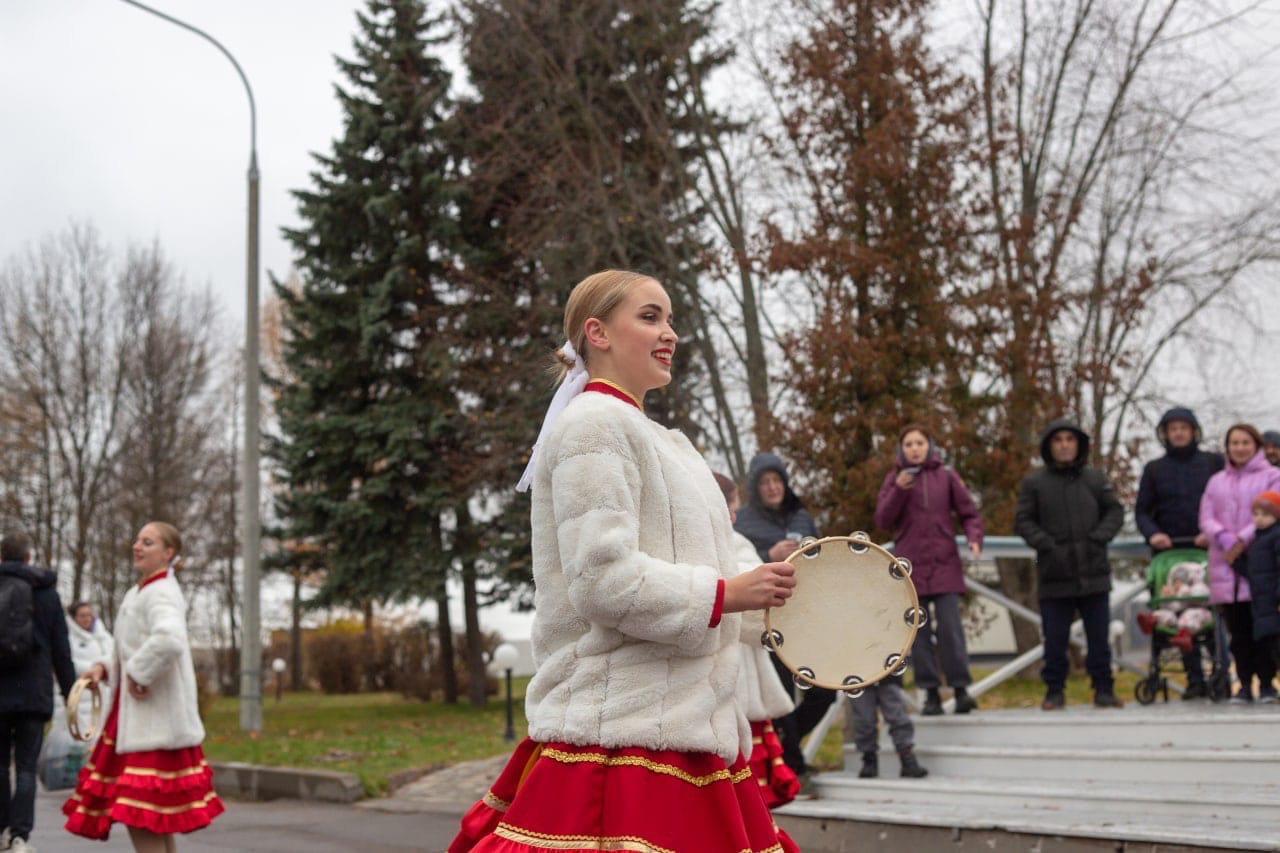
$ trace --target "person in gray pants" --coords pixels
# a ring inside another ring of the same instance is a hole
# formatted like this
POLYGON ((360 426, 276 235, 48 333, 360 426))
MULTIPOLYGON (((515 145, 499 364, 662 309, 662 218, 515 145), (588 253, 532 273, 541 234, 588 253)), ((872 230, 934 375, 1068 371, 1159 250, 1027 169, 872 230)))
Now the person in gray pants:
POLYGON ((850 721, 853 742, 863 758, 859 778, 873 778, 879 776, 878 757, 878 728, 877 713, 882 714, 901 764, 901 776, 907 778, 920 778, 928 775, 928 770, 920 765, 914 753, 914 728, 906 709, 905 696, 899 677, 892 677, 864 689, 859 697, 850 699, 850 721))

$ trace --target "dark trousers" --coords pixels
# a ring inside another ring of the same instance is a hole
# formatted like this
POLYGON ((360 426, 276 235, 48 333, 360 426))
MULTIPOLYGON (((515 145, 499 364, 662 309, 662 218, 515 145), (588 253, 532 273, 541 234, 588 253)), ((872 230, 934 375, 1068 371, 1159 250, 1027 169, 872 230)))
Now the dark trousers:
POLYGON ((1253 694, 1253 676, 1257 676, 1261 687, 1273 687, 1272 682, 1276 674, 1276 664, 1265 643, 1254 642, 1253 636, 1252 606, 1249 601, 1222 605, 1221 609, 1230 637, 1229 648, 1234 661, 1241 688, 1253 694))
MULTIPOLYGON (((836 692, 822 688, 814 687, 806 691, 800 691, 800 700, 791 714, 773 720, 774 728, 782 746, 784 763, 798 776, 808 770, 801 748, 801 740, 813 730, 836 698, 836 692)), ((795 694, 793 674, 779 660, 776 655, 771 655, 771 661, 780 680, 789 693, 795 694)))
POLYGON ((928 612, 931 603, 934 611, 923 628, 917 631, 912 647, 911 656, 916 686, 923 689, 936 688, 941 684, 940 673, 945 676, 947 685, 953 688, 966 687, 972 683, 958 593, 919 596, 921 605, 928 612))
POLYGON ((1048 692, 1059 692, 1063 690, 1069 669, 1067 650, 1071 623, 1078 611, 1084 627, 1087 645, 1086 667, 1095 693, 1113 693, 1113 681, 1108 633, 1110 619, 1108 591, 1089 595, 1058 598, 1043 598, 1039 601, 1045 650, 1042 676, 1048 692))
POLYGON ((878 747, 877 710, 883 717, 895 749, 899 754, 914 749, 914 728, 906 709, 904 691, 896 679, 886 679, 864 690, 861 696, 850 701, 854 745, 861 753, 876 752, 878 747))
POLYGON ((37 777, 37 764, 46 721, 39 715, 16 713, 0 714, 0 756, 3 760, 4 771, 0 776, 0 828, 9 827, 12 838, 28 839, 33 827, 37 777), (11 756, 15 771, 15 784, 11 794, 9 771, 11 756))

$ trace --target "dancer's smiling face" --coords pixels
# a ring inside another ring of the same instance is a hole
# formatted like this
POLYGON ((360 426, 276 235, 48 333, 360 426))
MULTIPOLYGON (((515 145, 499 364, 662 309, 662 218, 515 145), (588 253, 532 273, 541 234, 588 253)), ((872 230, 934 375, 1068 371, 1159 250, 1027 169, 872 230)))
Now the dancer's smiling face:
POLYGON ((586 337, 591 350, 588 365, 592 377, 612 381, 640 400, 647 391, 667 385, 671 380, 671 365, 678 338, 674 330, 671 302, 664 288, 655 280, 646 278, 636 282, 619 305, 604 320, 594 317, 586 321, 586 337))

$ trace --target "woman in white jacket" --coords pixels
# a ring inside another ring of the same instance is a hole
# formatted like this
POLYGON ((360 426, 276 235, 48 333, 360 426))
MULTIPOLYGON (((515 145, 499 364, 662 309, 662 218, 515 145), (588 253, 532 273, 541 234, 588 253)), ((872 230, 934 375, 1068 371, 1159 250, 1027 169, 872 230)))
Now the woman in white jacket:
POLYGON ((173 573, 179 566, 181 545, 177 530, 164 522, 151 522, 141 529, 131 549, 140 582, 126 593, 115 621, 115 652, 110 661, 100 660, 89 669, 89 678, 116 684, 116 699, 89 761, 81 771, 76 792, 63 807, 68 831, 93 839, 106 840, 113 822, 126 824, 135 850, 141 853, 172 853, 176 848, 173 835, 203 828, 225 809, 212 788, 212 772, 200 748, 205 732, 199 716, 194 671, 187 635, 185 601, 173 573))
POLYGON ((706 463, 682 433, 664 428, 644 416, 644 393, 669 383, 676 340, 669 297, 657 280, 635 273, 606 270, 577 284, 565 307, 562 381, 520 486, 532 483, 532 545, 536 614, 531 636, 537 669, 526 694, 529 734, 485 798, 468 812, 449 852, 566 849, 644 849, 718 853, 796 849, 780 838, 744 759, 751 747, 749 726, 735 699, 740 661, 740 611, 782 605, 795 583, 791 565, 769 563, 739 575, 726 505, 706 463))
MULTIPOLYGON (((114 654, 114 640, 101 621, 97 619, 92 604, 80 601, 67 608, 67 625, 73 666, 77 677, 84 676, 96 663, 112 661, 114 654)), ((88 731, 91 727, 92 697, 88 692, 83 692, 77 710, 80 731, 88 731)), ((111 685, 102 681, 99 685, 102 707, 111 708, 111 685)))

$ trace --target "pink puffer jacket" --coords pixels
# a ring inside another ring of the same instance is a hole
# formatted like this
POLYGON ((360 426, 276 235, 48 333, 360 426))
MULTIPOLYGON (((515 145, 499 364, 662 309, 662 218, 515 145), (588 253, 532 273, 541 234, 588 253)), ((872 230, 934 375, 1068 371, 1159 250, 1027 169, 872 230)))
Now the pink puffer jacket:
POLYGON ((1240 468, 1229 462, 1224 469, 1210 477, 1201 501, 1199 515, 1200 530, 1209 538, 1209 571, 1210 601, 1214 604, 1250 601, 1251 597, 1247 579, 1234 572, 1224 557, 1224 553, 1236 540, 1251 544, 1256 534, 1250 505, 1256 496, 1267 489, 1280 489, 1280 469, 1271 465, 1260 450, 1240 468))

